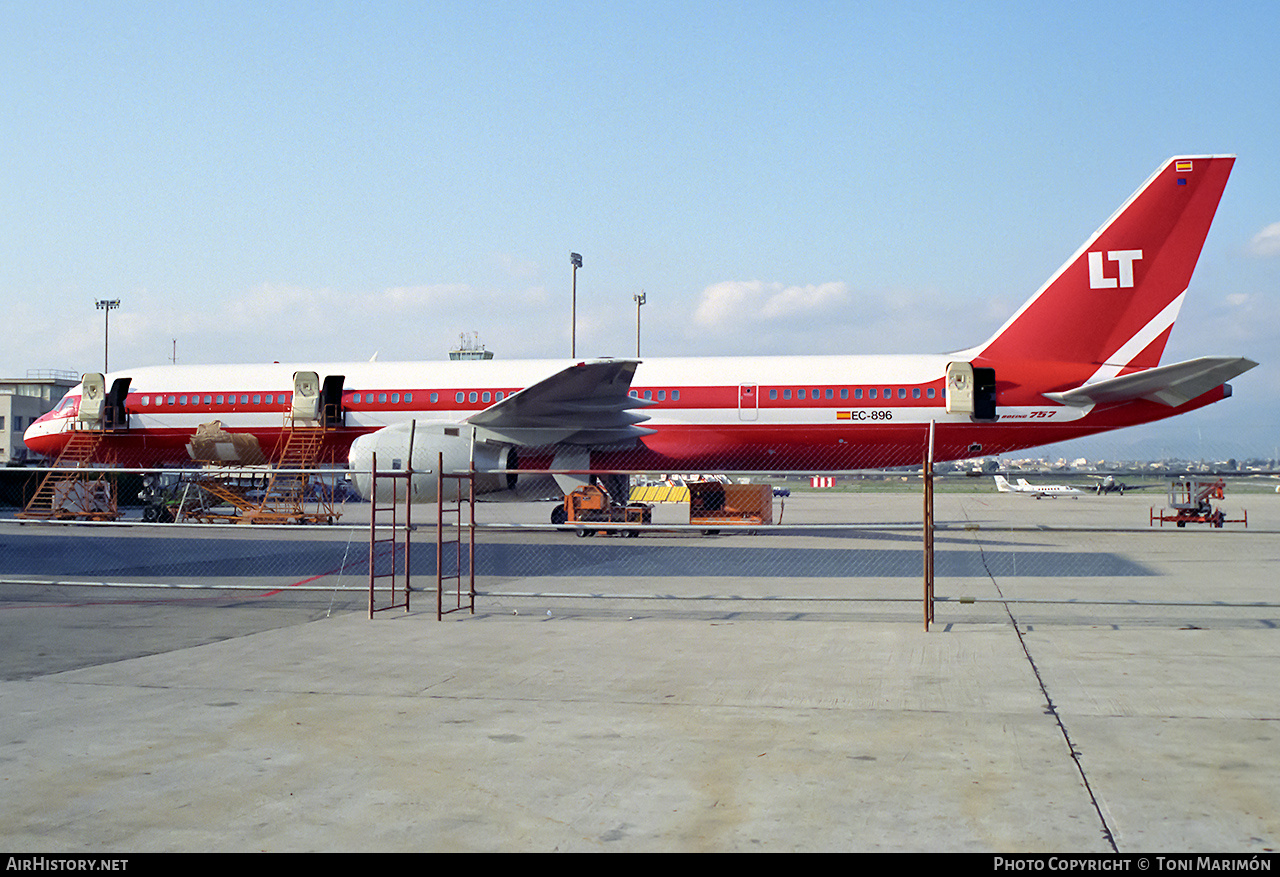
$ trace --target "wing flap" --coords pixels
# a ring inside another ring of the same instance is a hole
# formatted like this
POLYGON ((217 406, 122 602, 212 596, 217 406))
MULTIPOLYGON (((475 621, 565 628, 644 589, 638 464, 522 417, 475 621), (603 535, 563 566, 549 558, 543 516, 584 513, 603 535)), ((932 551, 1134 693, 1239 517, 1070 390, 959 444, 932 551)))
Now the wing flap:
POLYGON ((1243 357, 1205 357, 1154 368, 1084 385, 1072 390, 1042 394, 1053 401, 1076 407, 1085 407, 1089 405, 1145 399, 1172 407, 1183 404, 1223 384, 1227 381, 1255 367, 1258 363, 1243 357))

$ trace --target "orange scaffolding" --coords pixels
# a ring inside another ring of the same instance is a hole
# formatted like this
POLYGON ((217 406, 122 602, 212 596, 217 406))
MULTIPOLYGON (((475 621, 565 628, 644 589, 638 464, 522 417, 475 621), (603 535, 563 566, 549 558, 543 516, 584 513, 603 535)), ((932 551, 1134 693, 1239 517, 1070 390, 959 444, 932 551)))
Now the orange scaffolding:
POLYGON ((116 520, 119 516, 116 493, 108 479, 108 470, 99 466, 109 466, 112 461, 104 451, 103 440, 109 431, 102 429, 75 428, 56 460, 22 511, 16 515, 21 518, 63 520, 116 520))

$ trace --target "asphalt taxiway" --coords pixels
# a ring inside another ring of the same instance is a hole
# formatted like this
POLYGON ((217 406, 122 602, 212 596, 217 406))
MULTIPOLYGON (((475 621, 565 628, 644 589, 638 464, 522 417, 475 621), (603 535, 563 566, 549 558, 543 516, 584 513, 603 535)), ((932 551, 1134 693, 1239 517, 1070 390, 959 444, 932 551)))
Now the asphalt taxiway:
MULTIPOLYGON (((991 494, 938 495, 937 619, 927 633, 922 624, 917 495, 802 494, 786 500, 786 533, 647 533, 635 540, 507 528, 482 534, 476 611, 435 620, 434 598, 419 594, 414 611, 365 616, 359 528, 253 531, 0 524, 0 846, 14 852, 138 852, 158 850, 619 850, 1239 851, 1264 854, 1280 845, 1280 630, 1280 496, 1232 496, 1249 514, 1250 528, 1148 528, 1149 496, 1039 500, 991 494)), ((537 508, 482 506, 492 524, 544 519, 537 508)), ((435 552, 423 550, 415 572, 425 586, 435 552)))

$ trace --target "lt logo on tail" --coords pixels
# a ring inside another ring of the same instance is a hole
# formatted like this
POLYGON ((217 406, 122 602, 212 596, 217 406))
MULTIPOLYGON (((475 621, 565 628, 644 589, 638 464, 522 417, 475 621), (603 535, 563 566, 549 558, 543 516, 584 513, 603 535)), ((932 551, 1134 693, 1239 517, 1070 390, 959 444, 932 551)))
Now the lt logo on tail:
POLYGON ((1143 250, 1119 250, 1106 252, 1107 259, 1118 263, 1118 277, 1104 277, 1103 253, 1099 251, 1088 253, 1090 285, 1091 289, 1129 288, 1134 286, 1133 263, 1143 258, 1143 250))

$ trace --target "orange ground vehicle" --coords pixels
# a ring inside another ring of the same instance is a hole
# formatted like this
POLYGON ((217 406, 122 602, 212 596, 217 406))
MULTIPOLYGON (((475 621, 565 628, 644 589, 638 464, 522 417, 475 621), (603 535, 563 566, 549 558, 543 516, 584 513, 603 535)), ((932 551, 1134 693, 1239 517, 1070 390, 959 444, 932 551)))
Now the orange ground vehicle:
MULTIPOLYGON (((604 488, 596 484, 588 484, 565 495, 562 509, 557 509, 552 519, 553 523, 585 524, 650 524, 652 519, 652 506, 642 503, 616 503, 604 488)), ((639 536, 639 530, 631 527, 621 530, 607 528, 580 527, 576 531, 579 537, 591 536, 598 532, 610 535, 621 533, 631 537, 639 536)))
POLYGON ((737 484, 709 481, 690 483, 690 523, 710 527, 703 532, 709 534, 718 532, 718 528, 725 526, 745 526, 773 523, 772 488, 766 484, 737 484))
POLYGON ((1173 523, 1178 527, 1185 527, 1187 523, 1205 523, 1219 529, 1226 523, 1244 523, 1247 528, 1247 511, 1243 513, 1245 517, 1238 519, 1228 519, 1222 510, 1213 506, 1212 499, 1222 500, 1225 495, 1225 481, 1220 478, 1212 481, 1190 480, 1172 482, 1169 494, 1169 506, 1172 511, 1157 513, 1153 507, 1150 514, 1150 522, 1153 526, 1156 521, 1173 523))

